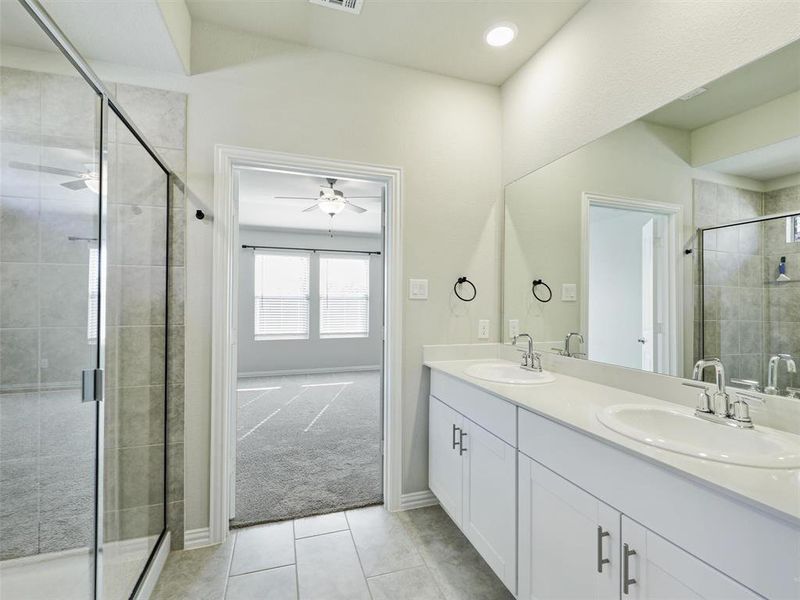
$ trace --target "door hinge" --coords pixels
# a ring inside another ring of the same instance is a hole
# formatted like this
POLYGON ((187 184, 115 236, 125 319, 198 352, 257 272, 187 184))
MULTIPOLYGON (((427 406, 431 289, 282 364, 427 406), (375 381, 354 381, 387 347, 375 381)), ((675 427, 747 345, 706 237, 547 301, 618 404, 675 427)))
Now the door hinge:
POLYGON ((89 402, 102 401, 103 397, 104 369, 86 369, 82 371, 82 402, 89 402))

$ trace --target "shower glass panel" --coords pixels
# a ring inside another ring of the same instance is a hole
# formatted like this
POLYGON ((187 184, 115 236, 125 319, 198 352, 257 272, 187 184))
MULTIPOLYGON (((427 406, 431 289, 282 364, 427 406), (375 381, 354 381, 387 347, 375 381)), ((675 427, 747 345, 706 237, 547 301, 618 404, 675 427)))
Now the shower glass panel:
MULTIPOLYGON (((702 313, 701 344, 696 357, 719 357, 725 366, 727 382, 783 395, 800 397, 800 374, 793 372, 800 363, 800 232, 800 212, 763 217, 748 222, 702 230, 702 313)), ((781 190, 781 208, 800 210, 800 187, 795 190, 781 190)), ((771 201, 767 191, 765 203, 771 201)))
POLYGON ((109 149, 109 224, 106 353, 106 424, 103 587, 105 600, 123 600, 130 596, 165 527, 165 397, 167 250, 167 175, 130 130, 112 111, 108 125, 114 133, 109 149))
POLYGON ((98 421, 102 422, 102 403, 82 399, 82 371, 97 369, 100 316, 99 247, 101 207, 98 189, 101 157, 99 144, 100 96, 79 76, 56 75, 3 67, 0 71, 2 94, 0 131, 0 354, 0 597, 4 600, 60 599, 79 600, 94 598, 95 584, 98 421))

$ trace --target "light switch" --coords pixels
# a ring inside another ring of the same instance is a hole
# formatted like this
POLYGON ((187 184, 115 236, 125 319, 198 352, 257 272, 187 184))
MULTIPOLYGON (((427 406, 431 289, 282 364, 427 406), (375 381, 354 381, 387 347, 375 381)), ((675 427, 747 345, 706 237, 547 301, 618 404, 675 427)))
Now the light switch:
POLYGON ((478 325, 478 339, 489 339, 489 320, 479 320, 478 325))
POLYGON ((509 338, 512 339, 520 334, 519 329, 519 319, 509 319, 509 338))
POLYGON ((428 279, 409 279, 409 299, 416 300, 428 300, 428 279))
POLYGON ((561 296, 561 300, 564 301, 573 302, 577 300, 577 284, 562 284, 561 296))

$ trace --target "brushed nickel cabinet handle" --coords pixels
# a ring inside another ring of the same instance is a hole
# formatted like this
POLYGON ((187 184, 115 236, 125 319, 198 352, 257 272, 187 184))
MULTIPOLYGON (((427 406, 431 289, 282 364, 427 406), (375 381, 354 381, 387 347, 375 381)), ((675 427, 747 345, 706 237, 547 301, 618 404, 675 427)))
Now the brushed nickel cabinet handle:
POLYGON ((623 546, 623 593, 628 596, 629 592, 629 586, 637 583, 636 578, 629 578, 629 557, 637 554, 636 551, 629 548, 629 546, 626 542, 623 546))
POLYGON ((609 558, 603 558, 603 541, 602 541, 604 537, 610 536, 610 532, 606 531, 603 531, 602 526, 597 526, 597 572, 602 574, 603 570, 603 565, 611 563, 609 558))
POLYGON ((454 424, 453 423, 452 436, 452 449, 456 450, 456 447, 459 443, 456 438, 456 432, 461 430, 454 424))
POLYGON ((465 448, 463 443, 464 439, 468 434, 462 430, 460 431, 459 448, 459 454, 461 455, 466 452, 467 452, 467 448, 465 448))

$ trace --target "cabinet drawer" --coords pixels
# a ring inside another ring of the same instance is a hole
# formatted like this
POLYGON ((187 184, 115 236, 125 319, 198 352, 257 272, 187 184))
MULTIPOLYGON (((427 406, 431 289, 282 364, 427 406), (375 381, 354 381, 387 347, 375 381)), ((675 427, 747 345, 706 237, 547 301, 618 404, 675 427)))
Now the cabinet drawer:
POLYGON ((517 439, 516 432, 516 407, 512 404, 450 376, 433 370, 431 377, 431 395, 435 397, 515 448, 517 439))

